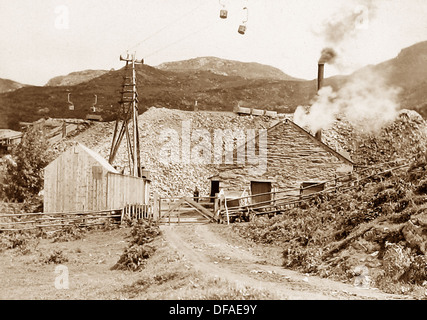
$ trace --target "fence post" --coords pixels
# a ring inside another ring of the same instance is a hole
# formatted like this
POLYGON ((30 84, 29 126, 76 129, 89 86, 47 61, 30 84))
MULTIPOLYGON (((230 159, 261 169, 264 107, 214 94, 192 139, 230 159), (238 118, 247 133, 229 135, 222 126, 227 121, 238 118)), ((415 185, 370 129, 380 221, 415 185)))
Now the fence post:
POLYGON ((215 195, 214 204, 214 217, 218 216, 217 218, 219 221, 219 209, 220 211, 219 202, 219 198, 217 196, 218 194, 215 195))
MULTIPOLYGON (((155 215, 159 213, 160 207, 159 202, 160 198, 156 192, 154 194, 153 192, 152 204, 152 208, 153 220, 155 220, 156 219, 155 215)), ((157 219, 160 219, 160 213, 157 219)))

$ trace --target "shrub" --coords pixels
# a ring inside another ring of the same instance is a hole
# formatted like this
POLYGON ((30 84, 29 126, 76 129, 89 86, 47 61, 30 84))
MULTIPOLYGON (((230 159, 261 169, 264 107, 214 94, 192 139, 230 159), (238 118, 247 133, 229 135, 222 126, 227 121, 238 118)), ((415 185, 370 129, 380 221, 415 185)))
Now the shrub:
POLYGON ((55 242, 65 242, 77 240, 81 239, 84 235, 85 234, 85 230, 76 225, 70 225, 62 228, 55 233, 52 237, 52 241, 55 242))
POLYGON ((4 184, 3 191, 4 195, 8 200, 22 202, 38 194, 43 188, 43 170, 52 159, 52 155, 49 150, 49 147, 44 130, 38 126, 33 126, 25 133, 20 144, 12 150, 12 160, 7 162, 6 174, 4 178, 4 184))
POLYGON ((161 234, 160 230, 157 224, 152 221, 140 220, 133 224, 130 236, 132 238, 129 245, 121 256, 116 264, 112 268, 112 270, 123 270, 138 271, 145 267, 146 260, 152 256, 156 250, 155 246, 148 245, 153 241, 161 234))
POLYGON ((146 244, 142 245, 133 244, 125 250, 125 251, 121 256, 116 264, 112 269, 115 270, 124 270, 137 271, 144 268, 147 259, 153 255, 155 251, 155 247, 146 244))
POLYGON ((57 264, 62 264, 66 262, 68 262, 68 258, 63 254, 62 250, 55 250, 52 252, 46 257, 41 261, 46 264, 52 264, 50 263, 57 264))
POLYGON ((416 192, 419 194, 427 194, 427 178, 423 179, 418 183, 418 184, 416 188, 416 192))
POLYGON ((427 263, 425 255, 417 255, 413 260, 410 265, 406 269, 404 273, 400 276, 399 280, 409 283, 418 285, 422 285, 427 279, 427 263))
POLYGON ((35 237, 28 233, 22 231, 14 232, 13 233, 3 234, 0 237, 0 251, 11 249, 17 249, 21 254, 27 254, 34 250, 39 244, 39 239, 35 237))

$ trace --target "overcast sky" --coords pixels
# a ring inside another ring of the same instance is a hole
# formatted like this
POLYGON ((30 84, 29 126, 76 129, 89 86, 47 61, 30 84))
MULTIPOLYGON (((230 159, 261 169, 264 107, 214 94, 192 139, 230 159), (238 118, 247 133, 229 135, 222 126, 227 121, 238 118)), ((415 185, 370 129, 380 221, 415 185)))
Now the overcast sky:
POLYGON ((118 69, 124 65, 118 60, 121 53, 136 51, 137 57, 145 59, 146 64, 155 66, 163 62, 188 59, 203 56, 215 56, 228 59, 269 64, 292 76, 307 79, 315 79, 317 70, 317 61, 323 47, 333 46, 339 54, 339 64, 325 68, 326 76, 349 73, 368 64, 375 64, 395 57, 401 49, 427 39, 427 0, 201 0, 0 0, 0 77, 28 84, 43 85, 52 77, 86 69, 118 69), (246 35, 238 35, 237 28, 248 17, 246 35), (218 18, 222 3, 228 11, 228 20, 218 18), (342 25, 350 21, 350 26, 342 25), (331 29, 337 31, 331 35, 331 29))

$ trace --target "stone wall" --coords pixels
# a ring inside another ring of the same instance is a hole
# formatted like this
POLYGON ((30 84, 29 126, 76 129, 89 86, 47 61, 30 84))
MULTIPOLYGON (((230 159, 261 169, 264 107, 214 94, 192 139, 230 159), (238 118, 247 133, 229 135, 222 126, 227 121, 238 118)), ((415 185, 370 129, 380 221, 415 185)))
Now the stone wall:
MULTIPOLYGON (((271 181, 272 187, 279 190, 299 188, 302 182, 309 181, 321 182, 330 180, 335 178, 337 174, 337 169, 344 166, 350 166, 351 162, 346 161, 332 152, 325 146, 315 140, 306 132, 299 128, 293 123, 287 121, 270 128, 267 132, 267 165, 266 170, 262 171, 259 165, 251 165, 247 163, 244 165, 224 165, 219 168, 219 173, 211 180, 220 180, 220 187, 227 191, 243 191, 246 187, 249 191, 251 181, 271 181)), ((259 151, 259 144, 257 140, 256 145, 256 150, 259 151)))

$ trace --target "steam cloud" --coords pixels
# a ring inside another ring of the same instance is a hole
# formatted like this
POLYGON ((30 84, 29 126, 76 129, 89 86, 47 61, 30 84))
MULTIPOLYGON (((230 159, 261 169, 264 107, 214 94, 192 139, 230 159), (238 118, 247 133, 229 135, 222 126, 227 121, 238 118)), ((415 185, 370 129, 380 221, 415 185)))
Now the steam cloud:
MULTIPOLYGON (((321 88, 311 106, 299 106, 294 113, 294 122, 314 132, 324 129, 329 129, 335 122, 338 116, 343 117, 352 124, 356 131, 372 134, 376 133, 388 123, 396 118, 399 107, 398 96, 400 89, 387 86, 387 80, 384 75, 377 72, 372 68, 366 68, 354 74, 335 93, 331 87, 325 87, 321 88)), ((333 64, 337 67, 343 68, 335 50, 342 52, 343 42, 356 34, 357 29, 376 16, 378 0, 362 0, 354 0, 348 6, 326 21, 322 26, 317 34, 323 38, 326 44, 334 48, 326 48, 322 50, 319 62, 333 64)))
POLYGON ((325 22, 317 33, 323 37, 325 42, 335 46, 351 36, 355 35, 358 27, 362 27, 364 23, 367 23, 376 16, 377 7, 373 0, 358 0, 348 4, 347 8, 340 11, 325 22))
POLYGON ((334 123, 338 116, 343 117, 353 126, 355 130, 364 133, 375 134, 396 117, 399 106, 397 97, 401 89, 389 87, 386 83, 385 78, 370 69, 367 69, 362 72, 353 75, 350 80, 335 93, 330 86, 324 87, 320 90, 311 107, 305 106, 299 106, 294 113, 294 122, 303 127, 307 128, 313 132, 323 129, 329 129, 334 123))

